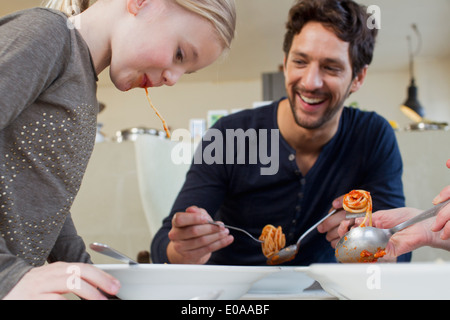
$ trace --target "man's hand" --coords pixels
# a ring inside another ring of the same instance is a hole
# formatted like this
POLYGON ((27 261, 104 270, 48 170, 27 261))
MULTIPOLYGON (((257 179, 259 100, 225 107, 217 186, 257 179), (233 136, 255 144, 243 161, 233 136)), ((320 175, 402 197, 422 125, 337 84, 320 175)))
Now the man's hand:
POLYGON ((203 209, 194 206, 189 208, 184 212, 179 212, 175 214, 172 220, 172 228, 169 233, 170 242, 167 249, 167 253, 170 263, 187 264, 203 264, 207 262, 211 256, 211 253, 230 245, 234 239, 229 233, 228 229, 209 224, 208 221, 212 221, 210 215, 203 209))
POLYGON ((345 221, 346 212, 342 207, 343 199, 344 195, 333 201, 331 210, 337 209, 337 212, 323 222, 318 226, 318 232, 323 233, 327 233, 326 238, 331 244, 332 248, 335 248, 336 244, 340 240, 340 236, 338 231, 342 221, 345 221))

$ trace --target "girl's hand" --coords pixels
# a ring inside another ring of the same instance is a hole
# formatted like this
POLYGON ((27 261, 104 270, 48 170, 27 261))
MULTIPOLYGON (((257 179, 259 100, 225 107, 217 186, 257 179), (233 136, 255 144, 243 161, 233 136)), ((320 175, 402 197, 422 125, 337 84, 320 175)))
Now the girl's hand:
POLYGON ((64 294, 72 293, 84 299, 91 300, 105 300, 106 298, 99 290, 104 292, 113 296, 117 294, 120 288, 120 282, 110 275, 92 265, 79 263, 70 263, 59 262, 39 267, 33 268, 23 276, 23 277, 4 299, 9 300, 60 300, 65 299, 64 294))

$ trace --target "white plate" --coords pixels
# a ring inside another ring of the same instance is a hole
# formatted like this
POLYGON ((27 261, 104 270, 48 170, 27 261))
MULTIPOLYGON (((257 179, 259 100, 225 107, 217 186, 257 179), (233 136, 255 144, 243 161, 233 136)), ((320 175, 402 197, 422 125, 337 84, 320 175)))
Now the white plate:
POLYGON ((306 273, 319 282, 325 291, 341 299, 353 299, 357 300, 372 299, 395 300, 402 299, 406 300, 445 299, 450 299, 450 263, 407 263, 391 264, 376 263, 372 264, 314 264, 309 267, 306 273))
POLYGON ((229 300, 238 299, 244 295, 256 281, 269 274, 280 271, 280 268, 221 266, 189 265, 145 264, 133 266, 119 264, 109 265, 95 265, 117 278, 121 283, 121 288, 117 296, 121 299, 126 300, 175 300, 204 299, 215 298, 229 300))
POLYGON ((253 295, 264 294, 298 294, 303 292, 303 290, 311 286, 315 280, 305 273, 308 267, 281 267, 280 272, 270 274, 258 281, 252 286, 248 293, 253 295))

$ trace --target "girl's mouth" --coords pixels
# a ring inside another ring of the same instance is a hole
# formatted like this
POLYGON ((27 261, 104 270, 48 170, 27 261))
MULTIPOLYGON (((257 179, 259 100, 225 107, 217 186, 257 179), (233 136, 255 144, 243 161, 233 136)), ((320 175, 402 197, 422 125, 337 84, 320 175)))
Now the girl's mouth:
POLYGON ((151 87, 153 86, 151 82, 148 78, 147 75, 143 74, 145 75, 142 78, 142 80, 140 86, 142 88, 146 88, 151 87))

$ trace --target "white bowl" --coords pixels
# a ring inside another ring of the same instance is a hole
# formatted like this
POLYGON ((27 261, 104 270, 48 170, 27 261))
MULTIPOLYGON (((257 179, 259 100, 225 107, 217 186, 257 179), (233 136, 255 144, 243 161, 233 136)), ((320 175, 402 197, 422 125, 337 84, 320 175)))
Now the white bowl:
POLYGON ((396 264, 374 263, 367 264, 312 264, 306 273, 319 282, 324 290, 333 295, 341 299, 350 299, 361 300, 365 299, 402 300, 450 299, 450 263, 400 263, 396 264))
POLYGON ((259 267, 221 266, 197 265, 146 264, 142 264, 133 266, 118 264, 110 265, 101 265, 96 266, 117 278, 121 283, 121 288, 117 296, 121 299, 126 300, 174 300, 205 299, 216 298, 224 300, 231 300, 238 299, 244 295, 255 282, 267 275, 281 270, 279 268, 259 267))

